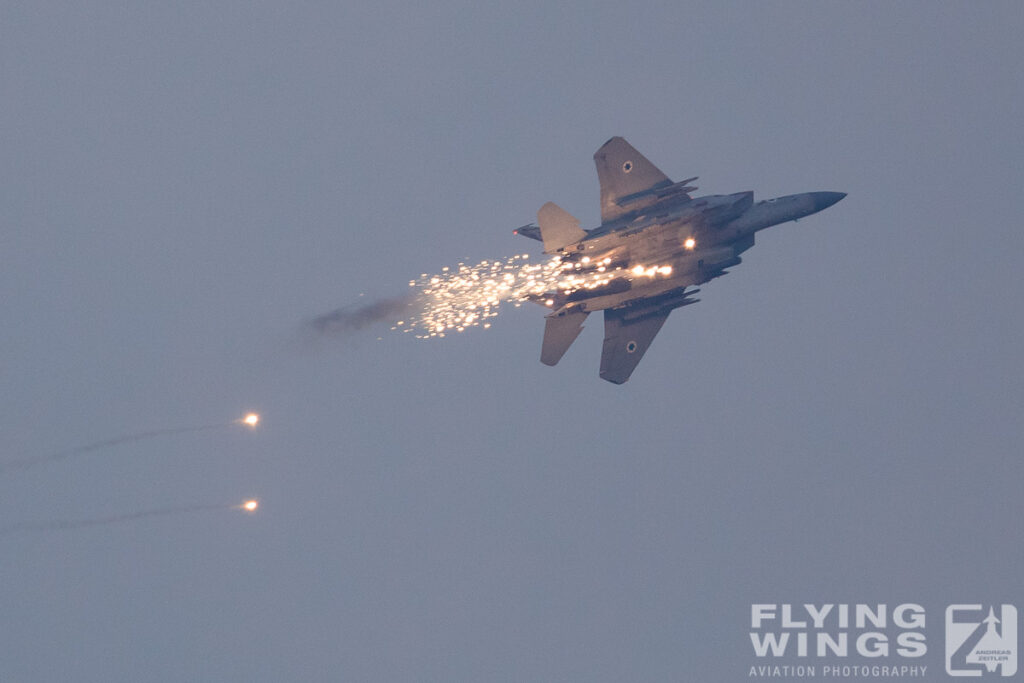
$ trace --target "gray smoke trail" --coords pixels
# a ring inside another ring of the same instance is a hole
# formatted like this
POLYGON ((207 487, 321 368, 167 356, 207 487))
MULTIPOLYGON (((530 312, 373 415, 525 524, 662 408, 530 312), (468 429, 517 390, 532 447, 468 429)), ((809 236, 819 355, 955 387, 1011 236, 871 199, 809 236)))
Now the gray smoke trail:
POLYGON ((12 471, 29 469, 43 464, 55 462, 103 449, 120 445, 169 435, 217 430, 231 427, 235 422, 226 423, 154 430, 124 435, 58 452, 44 455, 31 457, 0 463, 0 473, 12 471))
POLYGON ((0 528, 0 536, 21 532, 70 530, 95 526, 101 526, 121 523, 145 518, 177 515, 203 511, 222 510, 239 507, 233 504, 208 504, 202 505, 168 507, 112 516, 88 519, 74 520, 61 520, 19 523, 0 528))
POLYGON ((374 323, 390 318, 396 321, 405 315, 416 298, 412 296, 397 297, 381 299, 361 306, 342 308, 319 316, 309 321, 306 327, 318 336, 346 336, 369 326, 374 323))

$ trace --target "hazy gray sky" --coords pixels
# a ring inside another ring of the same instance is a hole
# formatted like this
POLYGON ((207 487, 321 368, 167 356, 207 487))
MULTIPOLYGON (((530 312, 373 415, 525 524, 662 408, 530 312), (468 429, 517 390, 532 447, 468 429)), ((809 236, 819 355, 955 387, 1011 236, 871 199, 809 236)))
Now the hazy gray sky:
POLYGON ((22 471, 0 472, 0 527, 262 499, 260 515, 207 510, 76 529, 0 535, 0 681, 742 680, 753 660, 748 634, 751 602, 919 602, 929 609, 929 671, 942 671, 942 612, 949 602, 1024 602, 1020 441, 1024 435, 1024 307, 1020 300, 1024 6, 1019 3, 306 3, 5 3, 0 12, 0 424, 5 462, 55 453, 137 432, 226 422, 256 408, 265 423, 123 444, 22 471), (336 308, 403 294, 410 278, 448 265, 541 250, 510 232, 551 199, 592 227, 600 220, 592 152, 614 134, 624 136, 675 181, 698 174, 703 193, 754 190, 758 197, 826 189, 850 194, 827 212, 761 233, 742 266, 704 288, 701 304, 674 312, 629 383, 619 388, 597 379, 602 324, 595 318, 556 369, 539 364, 542 310, 505 308, 492 327, 428 343, 376 328, 310 346, 300 333, 302 322, 336 308))

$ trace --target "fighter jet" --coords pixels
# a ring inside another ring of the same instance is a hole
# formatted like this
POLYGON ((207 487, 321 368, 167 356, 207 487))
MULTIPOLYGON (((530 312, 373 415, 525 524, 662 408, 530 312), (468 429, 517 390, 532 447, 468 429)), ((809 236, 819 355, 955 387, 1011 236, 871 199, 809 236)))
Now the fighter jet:
POLYGON ((591 312, 604 310, 605 331, 599 377, 618 385, 627 381, 673 309, 697 303, 695 287, 727 273, 755 243, 755 233, 768 227, 805 217, 830 207, 847 195, 840 192, 810 192, 754 202, 753 191, 692 198, 696 177, 675 183, 621 137, 613 137, 593 154, 600 186, 601 225, 591 230, 582 230, 578 220, 554 203, 546 203, 537 213, 537 223, 518 228, 515 233, 544 242, 544 253, 560 257, 562 269, 587 285, 545 293, 535 299, 552 310, 546 316, 540 362, 555 366, 582 330, 583 323, 591 312))

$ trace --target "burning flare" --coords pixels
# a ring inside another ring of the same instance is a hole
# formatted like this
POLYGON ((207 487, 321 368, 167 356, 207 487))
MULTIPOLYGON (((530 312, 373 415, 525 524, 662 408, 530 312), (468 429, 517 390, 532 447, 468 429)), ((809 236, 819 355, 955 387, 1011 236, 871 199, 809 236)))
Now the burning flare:
POLYGON ((566 296, 580 290, 599 288, 620 277, 630 280, 670 275, 673 269, 667 265, 638 265, 631 270, 625 270, 620 266, 610 267, 611 258, 595 262, 587 256, 576 262, 567 262, 556 256, 540 263, 530 263, 526 253, 503 260, 486 260, 474 265, 459 264, 453 268, 445 267, 438 275, 421 274, 419 278, 409 282, 409 286, 418 292, 419 313, 412 313, 395 323, 392 329, 412 334, 418 338, 444 337, 447 333, 462 332, 471 327, 489 328, 502 303, 511 303, 518 307, 525 301, 533 300, 550 307, 554 305, 557 295, 566 296))
POLYGON ((228 429, 240 424, 255 428, 261 417, 255 413, 249 413, 243 417, 224 423, 165 428, 137 432, 120 435, 65 450, 42 455, 30 456, 12 460, 0 461, 0 473, 11 471, 29 469, 46 464, 66 460, 71 458, 128 444, 176 435, 228 429))
POLYGON ((16 523, 11 525, 0 527, 0 536, 21 532, 42 532, 78 529, 92 527, 114 525, 149 518, 184 515, 207 511, 239 509, 249 513, 255 512, 259 505, 257 499, 249 499, 240 504, 206 504, 170 507, 151 509, 103 517, 16 523))

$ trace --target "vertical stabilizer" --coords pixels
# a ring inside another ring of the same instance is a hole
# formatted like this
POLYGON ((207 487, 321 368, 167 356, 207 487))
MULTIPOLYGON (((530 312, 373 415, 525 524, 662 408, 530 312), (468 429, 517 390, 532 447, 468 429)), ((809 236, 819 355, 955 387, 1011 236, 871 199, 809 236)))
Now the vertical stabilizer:
POLYGON ((548 202, 539 210, 537 215, 539 228, 544 245, 544 252, 552 255, 565 247, 578 242, 586 236, 586 232, 580 228, 578 220, 563 209, 552 202, 548 202))

